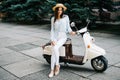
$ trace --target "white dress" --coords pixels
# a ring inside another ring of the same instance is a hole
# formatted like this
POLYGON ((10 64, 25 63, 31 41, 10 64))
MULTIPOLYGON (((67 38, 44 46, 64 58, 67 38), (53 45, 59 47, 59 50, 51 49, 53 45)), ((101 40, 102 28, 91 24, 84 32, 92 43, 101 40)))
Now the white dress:
POLYGON ((56 43, 53 47, 53 50, 51 58, 51 70, 54 70, 55 65, 59 65, 59 48, 65 43, 67 39, 67 34, 66 36, 67 33, 72 31, 69 24, 69 17, 66 15, 64 15, 64 17, 58 20, 57 19, 54 23, 54 17, 52 17, 51 22, 51 41, 54 41, 56 43))
POLYGON ((66 34, 72 31, 70 27, 69 21, 69 17, 66 15, 64 15, 64 17, 58 20, 57 19, 54 23, 54 17, 51 18, 51 41, 55 41, 61 38, 67 38, 67 35, 66 34))

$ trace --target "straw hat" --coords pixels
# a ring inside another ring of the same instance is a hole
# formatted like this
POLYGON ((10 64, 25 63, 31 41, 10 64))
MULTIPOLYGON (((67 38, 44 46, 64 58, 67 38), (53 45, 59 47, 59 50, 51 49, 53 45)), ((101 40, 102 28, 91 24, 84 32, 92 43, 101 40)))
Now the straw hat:
POLYGON ((65 10, 64 11, 68 8, 63 5, 64 4, 59 3, 57 4, 52 8, 54 12, 56 8, 61 7, 65 10))

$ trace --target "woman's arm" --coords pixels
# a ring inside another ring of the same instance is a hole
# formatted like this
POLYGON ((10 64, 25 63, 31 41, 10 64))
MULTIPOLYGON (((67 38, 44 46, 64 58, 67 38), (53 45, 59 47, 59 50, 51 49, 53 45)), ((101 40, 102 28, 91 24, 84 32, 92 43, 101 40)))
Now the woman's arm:
POLYGON ((70 35, 76 35, 76 32, 72 31, 71 30, 70 35))
POLYGON ((75 35, 77 33, 73 31, 72 30, 70 26, 70 24, 69 17, 66 15, 67 27, 67 31, 68 31, 70 35, 75 35))
POLYGON ((51 20, 51 41, 54 41, 54 27, 53 29, 54 25, 53 27, 54 21, 54 17, 52 17, 51 20))
POLYGON ((52 17, 51 20, 51 45, 55 46, 53 45, 57 44, 55 43, 54 30, 54 25, 53 27, 54 23, 54 17, 52 17))

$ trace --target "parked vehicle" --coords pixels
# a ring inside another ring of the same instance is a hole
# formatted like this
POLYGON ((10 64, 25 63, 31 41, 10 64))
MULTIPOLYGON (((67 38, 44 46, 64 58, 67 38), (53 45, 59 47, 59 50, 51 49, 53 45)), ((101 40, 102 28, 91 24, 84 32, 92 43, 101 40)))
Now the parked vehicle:
MULTIPOLYGON (((91 64, 95 71, 100 72, 102 72, 106 70, 108 66, 108 61, 104 56, 106 53, 104 49, 98 46, 94 43, 95 39, 91 36, 87 29, 87 27, 90 22, 91 21, 87 19, 87 25, 83 28, 79 30, 76 31, 77 35, 79 36, 81 35, 83 39, 85 47, 85 51, 84 56, 78 55, 74 55, 72 51, 72 44, 71 39, 67 39, 66 43, 60 48, 60 62, 64 62, 66 65, 66 63, 73 64, 83 65, 84 64, 89 60, 91 60, 91 64)), ((49 43, 47 43, 42 47, 43 49, 43 56, 50 65, 51 61, 52 47, 50 41, 49 43)), ((76 28, 77 29, 77 27, 76 27, 74 21, 73 23, 72 21, 71 26, 76 28)))

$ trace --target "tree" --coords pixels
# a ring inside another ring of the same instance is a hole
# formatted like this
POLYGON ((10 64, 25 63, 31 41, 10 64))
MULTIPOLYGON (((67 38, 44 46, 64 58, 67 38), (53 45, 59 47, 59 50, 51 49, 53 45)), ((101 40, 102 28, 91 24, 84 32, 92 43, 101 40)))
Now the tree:
POLYGON ((83 20, 90 16, 89 12, 90 14, 89 9, 89 7, 87 3, 87 0, 58 0, 59 3, 62 3, 68 8, 66 12, 70 17, 71 19, 76 20, 83 20))
POLYGON ((24 21, 22 22, 28 21, 26 22, 35 21, 39 21, 41 19, 47 14, 52 12, 52 9, 51 8, 57 3, 62 3, 66 5, 68 9, 66 13, 70 16, 71 19, 78 20, 78 19, 81 20, 85 20, 89 15, 90 17, 89 13, 90 15, 89 6, 87 4, 88 1, 86 0, 53 0, 55 1, 51 0, 3 0, 1 6, 0 4, 0 9, 2 13, 6 13, 6 17, 3 18, 3 20, 10 21, 24 21))
POLYGON ((33 22, 39 22, 41 19, 41 17, 42 19, 47 12, 45 4, 44 6, 46 0, 3 0, 1 5, 0 6, 0 12, 4 13, 7 15, 2 19, 5 21, 11 21, 24 22, 28 22, 26 23, 33 22))
POLYGON ((103 8, 107 9, 109 11, 114 11, 113 7, 112 6, 113 2, 112 4, 111 0, 1 0, 2 2, 0 6, 0 12, 1 12, 7 15, 2 19, 6 21, 10 21, 27 22, 38 22, 49 14, 53 14, 52 7, 55 6, 56 3, 62 3, 68 8, 66 12, 65 13, 69 15, 70 19, 76 21, 80 21, 85 22, 85 19, 88 18, 92 20, 93 22, 97 19, 96 16, 93 15, 94 12, 91 10, 95 8, 99 9, 100 15, 100 16, 104 16, 100 14, 103 12, 103 8))

